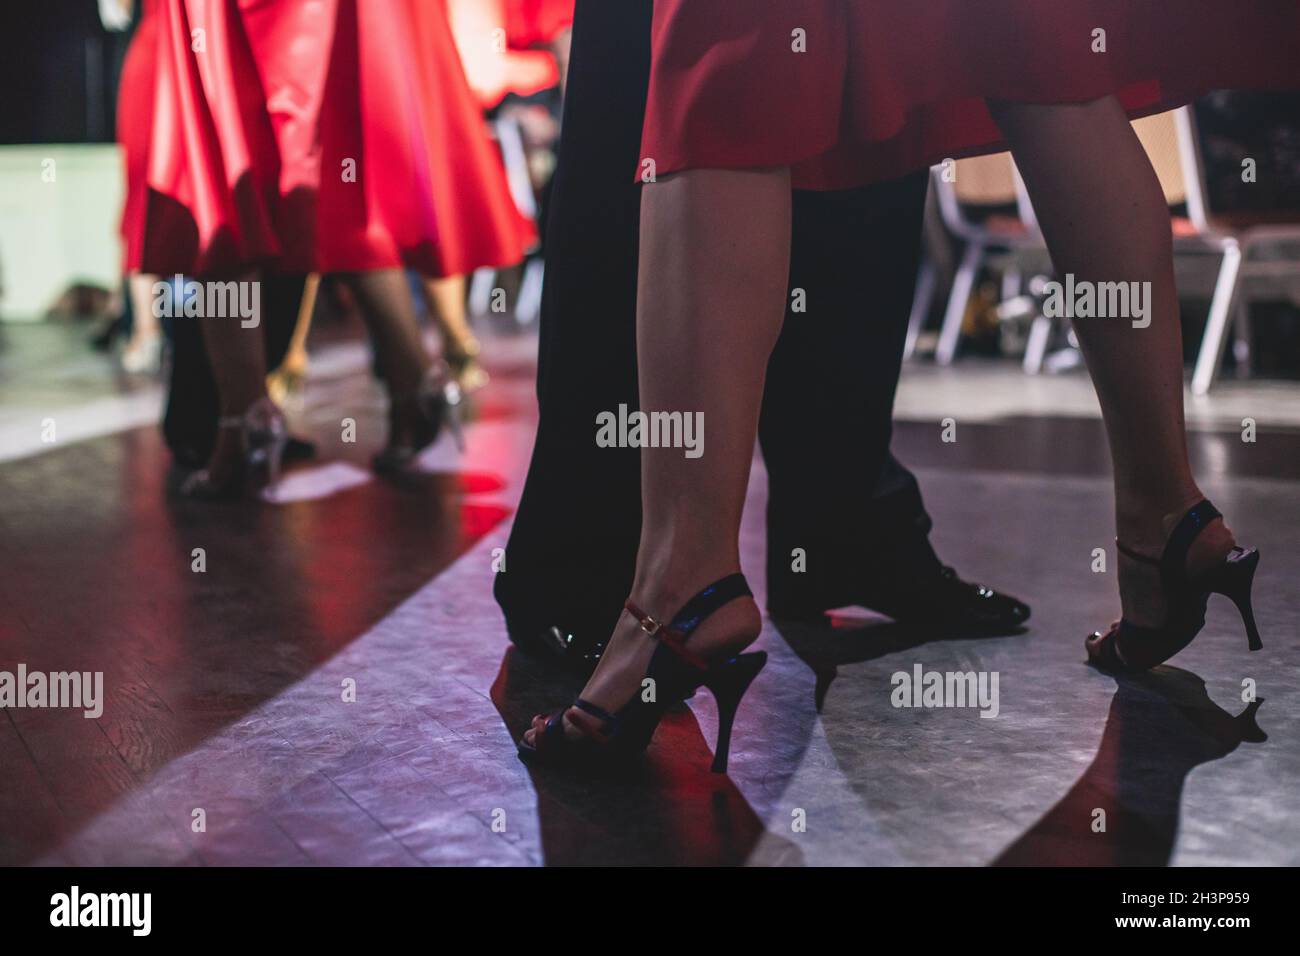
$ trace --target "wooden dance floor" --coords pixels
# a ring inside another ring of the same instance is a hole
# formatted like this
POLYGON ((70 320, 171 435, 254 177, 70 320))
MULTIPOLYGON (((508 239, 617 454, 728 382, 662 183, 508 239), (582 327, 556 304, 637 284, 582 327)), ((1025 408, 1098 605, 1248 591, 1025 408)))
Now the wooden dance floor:
MULTIPOLYGON (((922 366, 906 371, 894 450, 921 478, 940 555, 965 575, 1025 598, 1035 610, 1024 634, 984 640, 925 639, 862 611, 837 614, 832 627, 766 625, 760 644, 773 659, 741 707, 728 776, 708 773, 716 716, 706 693, 667 718, 643 765, 593 780, 521 764, 512 743, 532 715, 571 696, 575 682, 510 649, 492 594, 494 549, 504 546, 536 426, 530 337, 490 340, 492 384, 482 393, 464 456, 446 438, 423 458, 423 473, 400 485, 373 479, 365 463, 382 436, 383 406, 360 344, 338 343, 320 356, 294 421, 321 444, 317 462, 295 468, 279 502, 204 505, 166 494, 168 456, 156 429, 157 387, 126 388, 100 359, 77 354, 61 329, 7 329, 0 370, 0 671, 103 671, 103 713, 10 707, 0 712, 0 864, 615 864, 888 865, 1300 863, 1300 556, 1300 429, 1294 419, 1300 386, 1228 384, 1193 411, 1193 457, 1206 490, 1243 539, 1263 551, 1255 602, 1266 649, 1251 655, 1229 603, 1213 600, 1205 633, 1184 653, 1146 677, 1115 679, 1084 666, 1083 635, 1116 614, 1114 574, 1092 572, 1093 548, 1113 554, 1105 441, 1080 377, 1026 379, 1017 369, 969 360, 945 371, 922 366), (999 712, 893 707, 891 675, 921 670, 998 673, 999 712), (941 443, 939 420, 957 415, 959 441, 941 443), (358 443, 339 440, 343 417, 358 419, 358 443), (1242 443, 1239 421, 1258 419, 1258 442, 1242 443), (40 441, 45 418, 58 426, 54 443, 40 441), (1104 810, 1104 832, 1088 824, 1104 810)), ((762 590, 764 474, 754 471, 742 552, 751 581, 762 590)))

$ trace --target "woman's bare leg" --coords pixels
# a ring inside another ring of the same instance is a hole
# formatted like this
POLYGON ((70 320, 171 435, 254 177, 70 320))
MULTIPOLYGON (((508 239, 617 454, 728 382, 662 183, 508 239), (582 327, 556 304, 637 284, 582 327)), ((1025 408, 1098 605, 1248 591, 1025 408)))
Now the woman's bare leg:
MULTIPOLYGON (((668 617, 704 585, 739 569, 738 531, 752 458, 766 366, 782 324, 788 280, 791 196, 788 170, 769 171, 689 171, 647 186, 643 191, 637 321, 639 390, 641 411, 703 412, 704 455, 687 459, 682 448, 641 449, 643 522, 632 599, 654 617, 668 617)), ((581 696, 608 710, 617 710, 637 693, 655 645, 626 614, 617 625, 607 651, 581 696)), ((754 639, 762 623, 753 600, 736 600, 705 621, 692 638, 692 647, 705 654, 754 639)))
MULTIPOLYGON (((1141 552, 1158 557, 1170 531, 1185 510, 1203 497, 1189 469, 1184 422, 1182 338, 1173 269, 1170 217, 1164 194, 1143 148, 1118 101, 1111 97, 1083 104, 1065 105, 989 104, 1008 142, 1031 198, 1059 277, 1073 273, 1077 282, 1150 282, 1150 326, 1138 329, 1126 318, 1076 318, 1074 326, 1099 398, 1113 461, 1117 528, 1120 541, 1141 552)), ((1163 624, 1165 611, 1155 570, 1120 556, 1120 581, 1124 615, 1135 624, 1163 624)), ((1219 521, 1198 538, 1189 563, 1193 566, 1219 557, 1232 545, 1231 533, 1219 521)))
POLYGON ((158 281, 155 275, 143 273, 132 273, 128 278, 128 293, 131 299, 133 328, 128 348, 136 346, 143 340, 155 338, 161 335, 159 321, 153 311, 153 286, 158 281))
POLYGON ((267 389, 277 401, 281 401, 302 388, 308 369, 309 357, 306 345, 319 291, 320 273, 308 273, 305 278, 294 328, 291 338, 279 366, 268 375, 267 389))
POLYGON ((425 278, 424 287, 432 318, 447 343, 464 351, 472 351, 473 335, 468 323, 466 311, 466 278, 462 275, 440 278, 425 278))
POLYGON ((472 391, 487 384, 488 378, 476 362, 481 347, 470 327, 467 316, 466 289, 467 283, 464 275, 439 278, 425 278, 424 289, 432 320, 439 330, 443 341, 443 355, 464 388, 472 391))
POLYGON ((153 287, 157 280, 156 276, 139 272, 128 275, 127 292, 130 299, 132 319, 132 327, 129 338, 121 355, 121 363, 126 371, 156 373, 159 369, 159 359, 161 351, 161 332, 159 320, 153 310, 154 300, 153 287))

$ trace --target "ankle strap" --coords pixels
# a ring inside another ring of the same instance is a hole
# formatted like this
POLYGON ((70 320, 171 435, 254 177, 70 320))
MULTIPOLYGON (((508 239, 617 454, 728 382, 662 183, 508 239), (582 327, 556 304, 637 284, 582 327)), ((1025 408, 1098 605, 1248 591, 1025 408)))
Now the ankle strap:
POLYGON ((625 609, 635 617, 645 633, 661 641, 697 667, 707 669, 707 662, 686 648, 685 642, 705 619, 724 605, 740 597, 753 595, 742 573, 737 572, 712 583, 689 600, 668 624, 649 615, 630 600, 625 603, 625 609))
POLYGON ((1160 559, 1149 556, 1136 551, 1126 545, 1117 537, 1115 543, 1118 551, 1130 558, 1139 562, 1151 565, 1157 566, 1161 563, 1160 559))
POLYGON ((729 602, 740 597, 751 597, 752 593, 743 574, 738 572, 716 581, 705 588, 687 602, 672 620, 672 628, 688 637, 707 617, 729 602))
POLYGON ((1205 498, 1186 512, 1170 534, 1160 558, 1155 558, 1135 551, 1116 538, 1117 549, 1130 558, 1149 565, 1159 566, 1172 573, 1181 573, 1190 546, 1197 536, 1213 521, 1222 517, 1221 513, 1205 498))
POLYGON ((1182 567, 1193 540, 1214 520, 1222 517, 1220 512, 1206 499, 1204 499, 1187 511, 1172 532, 1166 544, 1161 560, 1182 567))

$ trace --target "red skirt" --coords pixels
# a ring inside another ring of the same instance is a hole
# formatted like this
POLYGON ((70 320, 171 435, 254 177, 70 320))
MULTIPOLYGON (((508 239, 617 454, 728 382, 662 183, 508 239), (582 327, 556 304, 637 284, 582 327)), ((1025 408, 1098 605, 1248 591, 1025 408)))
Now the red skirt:
POLYGON ((779 0, 655 0, 652 68, 639 175, 651 159, 658 175, 694 168, 749 168, 790 166, 796 188, 839 189, 892 178, 943 160, 1006 148, 984 102, 989 99, 1037 103, 1083 102, 1115 94, 1134 117, 1173 108, 1217 88, 1286 88, 1300 85, 1300 4, 1291 0, 779 0))
POLYGON ((148 15, 155 0, 145 0, 145 14, 138 25, 124 60, 119 80, 119 108, 117 120, 117 138, 122 147, 127 188, 122 212, 121 227, 127 271, 137 271, 141 261, 147 191, 145 187, 152 136, 151 126, 154 115, 154 80, 156 64, 157 17, 148 15))
POLYGON ((523 49, 542 43, 549 43, 573 24, 575 0, 504 0, 508 40, 511 46, 523 49))
POLYGON ((478 104, 468 88, 440 0, 156 0, 147 6, 132 52, 134 77, 123 92, 120 126, 128 158, 127 268, 165 274, 224 275, 265 267, 288 271, 352 271, 407 266, 436 277, 519 261, 536 234, 511 200, 499 154, 488 137, 478 104), (143 172, 131 158, 144 151, 143 172), (150 131, 145 146, 137 132, 144 126, 150 131))
POLYGON ((470 85, 484 108, 493 109, 509 94, 529 96, 557 85, 560 79, 556 58, 548 51, 530 48, 553 41, 572 24, 574 0, 446 0, 451 24, 470 85))

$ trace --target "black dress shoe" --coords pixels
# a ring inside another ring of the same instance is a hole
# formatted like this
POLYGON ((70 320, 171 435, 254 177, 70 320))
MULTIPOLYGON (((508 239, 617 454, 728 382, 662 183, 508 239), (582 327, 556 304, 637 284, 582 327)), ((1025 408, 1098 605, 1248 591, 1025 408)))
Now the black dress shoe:
MULTIPOLYGON (((1015 598, 982 585, 962 580, 951 567, 942 566, 937 574, 905 578, 874 578, 862 592, 841 603, 859 605, 887 615, 900 624, 920 629, 971 635, 991 636, 1018 632, 1030 617, 1030 606, 1015 598)), ((774 620, 813 621, 822 618, 829 608, 793 605, 769 600, 769 611, 774 620)))
POLYGON ((290 435, 284 448, 283 457, 284 461, 289 462, 305 461, 315 459, 317 452, 317 447, 315 443, 309 440, 290 435))
POLYGON ((580 634, 570 629, 556 625, 544 626, 532 621, 526 622, 518 617, 506 616, 507 635, 516 646, 533 656, 548 660, 567 670, 588 678, 594 670, 604 650, 604 639, 596 640, 591 635, 600 632, 595 628, 588 628, 580 634))

